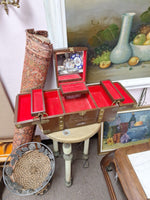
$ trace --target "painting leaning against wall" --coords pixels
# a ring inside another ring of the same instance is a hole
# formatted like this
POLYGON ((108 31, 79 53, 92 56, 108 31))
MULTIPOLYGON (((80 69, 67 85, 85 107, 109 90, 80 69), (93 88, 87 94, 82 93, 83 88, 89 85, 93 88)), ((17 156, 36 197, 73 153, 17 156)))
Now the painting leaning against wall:
POLYGON ((99 153, 106 153, 108 152, 119 148, 142 143, 148 142, 150 139, 150 107, 140 107, 138 108, 133 110, 129 110, 118 112, 114 121, 107 122, 107 121, 101 123, 101 133, 99 133, 98 145, 99 147, 99 153))
POLYGON ((66 0, 66 18, 67 28, 68 46, 84 46, 88 47, 87 74, 87 83, 99 82, 99 80, 109 79, 117 81, 121 80, 139 78, 145 78, 150 76, 150 5, 149 0, 125 0, 127 1, 114 0, 113 2, 110 0, 92 0, 94 1, 86 0, 78 0, 74 1, 66 0))

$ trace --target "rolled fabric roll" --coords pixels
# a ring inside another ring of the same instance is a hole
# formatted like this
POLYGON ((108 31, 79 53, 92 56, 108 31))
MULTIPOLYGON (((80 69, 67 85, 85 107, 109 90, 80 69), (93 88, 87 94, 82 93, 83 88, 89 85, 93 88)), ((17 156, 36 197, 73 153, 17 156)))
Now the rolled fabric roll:
MULTIPOLYGON (((52 57, 53 47, 48 38, 48 33, 49 32, 40 30, 41 31, 34 31, 34 29, 27 29, 26 32, 26 44, 25 53, 24 64, 23 68, 21 86, 20 93, 26 93, 31 92, 32 89, 43 88, 45 83, 47 74, 48 68, 51 62, 52 57)), ((14 135, 13 140, 13 149, 14 149, 21 145, 21 144, 31 142, 34 134, 35 126, 27 126, 29 127, 19 128, 19 129, 15 127, 14 135)))

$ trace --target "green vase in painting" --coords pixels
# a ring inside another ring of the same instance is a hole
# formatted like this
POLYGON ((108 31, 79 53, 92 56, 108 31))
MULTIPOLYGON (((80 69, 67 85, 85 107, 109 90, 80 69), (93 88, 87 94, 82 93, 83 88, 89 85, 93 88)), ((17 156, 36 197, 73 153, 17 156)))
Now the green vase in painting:
POLYGON ((129 38, 132 25, 133 17, 136 14, 134 13, 126 13, 122 15, 122 24, 119 39, 117 44, 113 50, 112 51, 110 55, 110 59, 112 63, 116 64, 120 64, 128 61, 129 59, 132 55, 132 50, 129 43, 129 38))

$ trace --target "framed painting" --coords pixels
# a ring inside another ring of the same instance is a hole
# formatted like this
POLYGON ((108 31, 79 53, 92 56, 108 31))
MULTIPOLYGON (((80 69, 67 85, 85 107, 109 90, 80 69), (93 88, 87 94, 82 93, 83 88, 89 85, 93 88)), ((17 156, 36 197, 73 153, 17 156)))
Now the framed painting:
POLYGON ((150 15, 149 0, 131 0, 126 1, 114 0, 112 5, 111 0, 106 1, 104 0, 92 0, 94 1, 86 0, 81 1, 59 0, 54 1, 48 0, 44 0, 49 35, 51 40, 54 45, 54 48, 62 48, 72 46, 84 46, 88 47, 87 74, 87 83, 99 82, 99 80, 110 79, 113 81, 120 81, 126 88, 149 87, 150 85, 150 54, 148 53, 150 50, 149 40, 150 24, 150 15))
POLYGON ((118 112, 114 121, 107 122, 107 121, 101 123, 101 129, 98 136, 98 154, 106 153, 119 148, 122 147, 131 146, 129 145, 144 143, 150 140, 150 107, 139 107, 139 108, 132 110, 128 110, 120 112, 118 112))

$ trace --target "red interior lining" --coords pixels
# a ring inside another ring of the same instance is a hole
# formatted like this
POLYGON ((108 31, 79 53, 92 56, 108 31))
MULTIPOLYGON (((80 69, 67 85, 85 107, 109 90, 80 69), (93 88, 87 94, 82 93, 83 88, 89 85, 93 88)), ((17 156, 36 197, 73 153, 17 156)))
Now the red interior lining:
POLYGON ((65 82, 60 82, 59 85, 61 85, 68 84, 81 82, 81 80, 77 81, 70 81, 63 83, 65 82))
POLYGON ((121 88, 123 87, 117 82, 114 83, 114 84, 123 96, 125 99, 126 100, 122 101, 123 104, 132 103, 134 103, 134 100, 127 94, 129 93, 125 93, 127 92, 123 89, 125 88, 121 88))
POLYGON ((58 93, 58 91, 54 91, 56 90, 52 91, 48 91, 44 92, 45 104, 46 114, 47 112, 48 116, 56 115, 61 114, 63 114, 63 110, 60 99, 58 93))
POLYGON ((120 94, 119 93, 115 87, 110 80, 105 80, 107 81, 102 81, 103 84, 107 89, 110 94, 113 98, 114 100, 121 99, 124 97, 120 94))
POLYGON ((63 84, 61 86, 62 91, 65 95, 65 93, 75 92, 79 91, 83 91, 88 90, 85 84, 86 83, 80 82, 75 82, 77 83, 63 84))
POLYGON ((88 86, 88 88, 93 97, 95 101, 99 108, 100 107, 104 107, 111 106, 112 104, 112 100, 111 100, 106 92, 102 86, 103 85, 96 85, 94 86, 88 86))
POLYGON ((82 76, 84 83, 86 80, 86 69, 87 55, 87 51, 84 51, 83 54, 83 74, 82 72, 83 76, 82 76))
POLYGON ((24 95, 19 95, 18 104, 18 113, 17 122, 28 120, 34 119, 33 118, 31 114, 31 94, 26 94, 24 95))
POLYGON ((81 76, 78 74, 71 74, 69 75, 59 75, 58 77, 58 81, 62 82, 72 80, 72 81, 75 80, 81 80, 81 76))
POLYGON ((66 99, 66 98, 62 96, 62 100, 64 105, 65 111, 67 113, 81 111, 90 109, 95 108, 96 108, 96 107, 89 94, 83 94, 78 98, 70 99, 66 99))
POLYGON ((32 90, 32 112, 37 112, 44 111, 44 108, 43 95, 42 89, 34 89, 36 90, 32 90))

